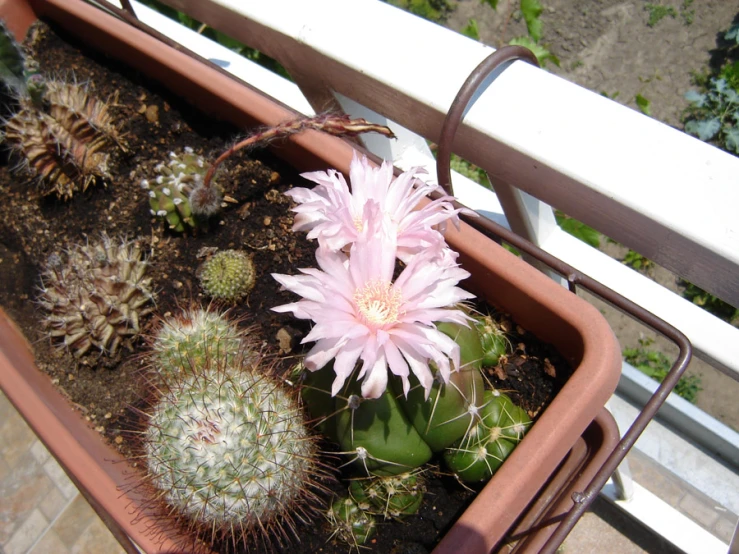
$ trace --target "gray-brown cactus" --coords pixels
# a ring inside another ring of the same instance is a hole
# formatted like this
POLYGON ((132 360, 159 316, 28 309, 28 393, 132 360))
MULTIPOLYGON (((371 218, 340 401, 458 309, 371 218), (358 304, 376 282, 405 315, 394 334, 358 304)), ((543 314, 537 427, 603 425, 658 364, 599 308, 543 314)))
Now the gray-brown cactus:
POLYGON ((48 313, 42 322, 52 338, 59 341, 78 358, 94 348, 99 349, 104 355, 114 356, 121 345, 129 345, 131 340, 140 333, 140 319, 154 310, 154 295, 151 289, 151 279, 145 276, 148 263, 142 256, 142 249, 138 244, 124 240, 115 240, 103 234, 100 240, 83 245, 74 245, 63 255, 54 254, 50 257, 42 277, 42 291, 39 302, 48 313))
POLYGON ((19 99, 21 109, 6 122, 5 138, 8 145, 21 161, 19 167, 38 179, 43 195, 54 194, 60 198, 69 199, 77 192, 86 190, 95 179, 108 177, 108 167, 111 149, 117 145, 122 147, 122 141, 107 103, 91 96, 86 88, 80 85, 54 81, 45 81, 42 102, 35 102, 29 97, 19 99))

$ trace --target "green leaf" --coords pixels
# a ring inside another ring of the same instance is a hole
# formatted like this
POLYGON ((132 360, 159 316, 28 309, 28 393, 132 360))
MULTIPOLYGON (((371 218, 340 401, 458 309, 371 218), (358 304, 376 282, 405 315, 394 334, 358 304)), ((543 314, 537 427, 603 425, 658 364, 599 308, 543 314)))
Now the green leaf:
POLYGON ((685 128, 688 133, 697 136, 700 140, 707 141, 715 137, 721 128, 721 123, 719 117, 706 120, 693 120, 686 123, 685 128))
POLYGON ((725 140, 727 148, 732 149, 735 153, 739 154, 739 128, 732 128, 725 132, 726 139, 725 140))
POLYGON ((706 95, 693 90, 691 90, 684 94, 684 98, 688 101, 692 103, 699 108, 705 106, 706 95))
POLYGON ((560 212, 556 212, 555 216, 558 224, 563 230, 591 246, 597 249, 600 245, 600 234, 596 230, 581 222, 565 215, 560 212))
POLYGON ((637 106, 642 113, 648 116, 651 116, 651 102, 646 98, 640 94, 637 94, 635 99, 637 106))
POLYGON ((478 41, 480 40, 478 27, 477 20, 473 18, 470 18, 467 25, 461 31, 462 34, 468 37, 478 41))
POLYGON ((739 44, 739 23, 738 23, 731 26, 724 36, 725 39, 730 40, 735 40, 736 44, 739 44))
POLYGON ((541 38, 542 24, 539 18, 543 10, 543 7, 538 0, 520 0, 520 9, 526 23, 529 35, 537 44, 541 38))
POLYGON ((480 0, 481 4, 488 4, 493 10, 497 10, 498 2, 500 0, 480 0))
POLYGON ((560 66, 560 60, 544 46, 536 43, 529 36, 515 37, 509 41, 509 45, 519 45, 528 48, 536 57, 542 67, 545 67, 547 62, 549 61, 558 67, 560 66))

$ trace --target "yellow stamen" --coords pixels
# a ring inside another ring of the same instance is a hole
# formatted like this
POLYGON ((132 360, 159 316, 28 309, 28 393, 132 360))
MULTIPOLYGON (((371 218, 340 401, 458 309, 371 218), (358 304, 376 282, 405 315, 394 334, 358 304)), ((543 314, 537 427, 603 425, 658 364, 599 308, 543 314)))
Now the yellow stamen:
POLYGON ((399 291, 392 288, 391 283, 377 280, 368 282, 363 288, 357 290, 354 295, 354 301, 358 309, 361 316, 369 323, 376 326, 382 326, 397 322, 401 313, 402 297, 399 291))

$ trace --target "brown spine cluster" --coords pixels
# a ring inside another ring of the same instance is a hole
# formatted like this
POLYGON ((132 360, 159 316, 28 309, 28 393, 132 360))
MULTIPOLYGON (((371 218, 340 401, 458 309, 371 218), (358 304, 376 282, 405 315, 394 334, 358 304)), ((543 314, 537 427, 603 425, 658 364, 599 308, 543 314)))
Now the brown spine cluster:
POLYGON ((6 138, 10 146, 25 161, 21 164, 42 183, 42 194, 56 194, 58 198, 69 199, 78 191, 84 191, 97 177, 104 178, 108 176, 109 149, 114 145, 123 146, 108 104, 89 95, 87 90, 79 85, 48 80, 45 85, 44 101, 40 107, 26 99, 21 101, 22 107, 6 124, 6 138))
POLYGON ((60 341, 77 357, 84 355, 93 347, 110 356, 115 355, 122 344, 126 344, 140 332, 140 318, 154 310, 154 296, 150 288, 151 278, 145 277, 148 262, 142 259, 141 246, 125 241, 115 241, 104 234, 99 242, 83 245, 75 245, 66 253, 66 261, 56 254, 51 256, 44 274, 40 303, 49 313, 43 322, 51 337, 60 341))

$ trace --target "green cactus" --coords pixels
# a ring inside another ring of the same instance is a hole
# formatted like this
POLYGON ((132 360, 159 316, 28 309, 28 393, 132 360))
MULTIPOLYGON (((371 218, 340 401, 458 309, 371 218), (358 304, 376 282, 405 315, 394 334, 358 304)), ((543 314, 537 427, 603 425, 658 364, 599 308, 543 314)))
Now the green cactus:
POLYGON ((12 91, 19 96, 24 95, 26 90, 26 81, 28 77, 28 72, 26 66, 26 57, 20 45, 7 27, 4 21, 0 20, 0 80, 12 91))
POLYGON ((141 186, 148 191, 151 214, 164 219, 169 229, 179 233, 188 229, 202 226, 209 218, 220 210, 222 198, 221 190, 214 182, 207 188, 203 188, 203 179, 211 165, 202 156, 195 154, 192 148, 186 146, 182 153, 169 152, 169 162, 156 165, 154 169, 158 174, 153 180, 142 179, 141 186))
POLYGON ((352 497, 340 497, 333 502, 326 515, 332 530, 332 535, 356 549, 365 544, 374 536, 376 529, 376 522, 374 517, 369 511, 369 504, 356 502, 352 497))
POLYGON ((232 250, 224 250, 217 253, 203 263, 198 273, 204 292, 213 299, 233 303, 237 302, 245 297, 255 287, 256 273, 251 256, 242 251, 232 250))
POLYGON ((426 488, 426 481, 421 470, 414 470, 413 471, 391 476, 372 476, 368 478, 353 479, 350 483, 349 490, 350 495, 359 506, 369 505, 368 510, 385 518, 400 519, 406 516, 416 514, 421 505, 426 488))
POLYGON ((288 539, 296 520, 307 520, 314 511, 321 480, 325 473, 317 458, 317 447, 305 424, 300 405, 268 368, 261 367, 250 358, 240 358, 228 362, 218 358, 196 371, 182 371, 171 375, 164 393, 150 412, 144 438, 144 449, 150 481, 181 521, 210 538, 229 537, 235 542, 242 541, 247 544, 253 539, 265 541, 288 539))
MULTIPOLYGON (((434 452, 442 451, 458 440, 479 421, 478 412, 483 403, 484 382, 480 369, 483 355, 479 334, 475 328, 451 323, 439 323, 437 328, 451 337, 460 345, 461 355, 461 366, 459 371, 451 373, 449 383, 444 384, 438 376, 427 398, 423 389, 414 376, 410 378, 412 386, 406 398, 399 394, 398 401, 404 412, 422 437, 434 452)), ((397 381, 391 381, 397 385, 397 381)))
POLYGON ((475 325, 480 335, 482 351, 482 365, 485 367, 493 367, 498 365, 501 356, 505 355, 509 348, 509 342, 501 328, 488 316, 477 318, 475 325))
POLYGON ((257 355, 248 346, 245 337, 245 333, 241 331, 221 313, 196 307, 183 310, 177 315, 163 319, 154 337, 151 346, 153 365, 157 371, 165 377, 185 371, 197 371, 210 365, 213 360, 220 359, 222 363, 231 364, 238 356, 257 355))
POLYGON ((481 411, 482 419, 474 429, 454 446, 444 451, 444 459, 447 465, 459 479, 469 482, 478 482, 487 480, 495 473, 520 441, 531 424, 531 420, 526 412, 513 404, 509 397, 497 391, 487 390, 484 395, 485 403, 481 411))
POLYGON ((154 295, 151 289, 151 278, 145 276, 148 264, 142 257, 142 248, 136 243, 123 240, 116 241, 104 234, 98 242, 72 246, 63 257, 57 254, 50 256, 42 277, 42 287, 39 302, 48 313, 42 322, 52 339, 60 340, 78 358, 94 347, 109 356, 115 355, 122 344, 131 347, 131 341, 140 333, 140 319, 154 310, 154 295))

